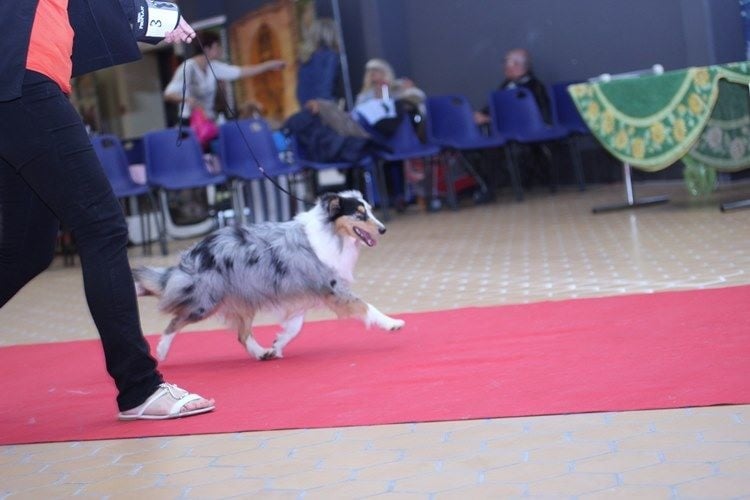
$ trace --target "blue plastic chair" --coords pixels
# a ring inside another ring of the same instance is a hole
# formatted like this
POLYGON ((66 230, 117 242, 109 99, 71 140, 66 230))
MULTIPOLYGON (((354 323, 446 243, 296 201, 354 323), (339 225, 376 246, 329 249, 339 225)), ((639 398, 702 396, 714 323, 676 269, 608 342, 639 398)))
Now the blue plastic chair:
POLYGON ((508 140, 498 134, 488 135, 483 134, 475 123, 473 117, 473 110, 466 97, 459 95, 444 95, 440 96, 428 96, 426 103, 428 113, 427 130, 427 137, 430 142, 446 147, 461 150, 497 148, 504 146, 508 140))
POLYGON ((582 136, 591 136, 591 131, 583 119, 567 89, 569 86, 578 82, 573 81, 569 82, 562 82, 552 85, 551 90, 551 95, 555 119, 558 124, 568 130, 568 143, 571 150, 573 160, 579 185, 579 190, 585 190, 585 178, 583 174, 583 168, 580 150, 579 141, 582 136))
POLYGON ((542 115, 532 93, 523 87, 513 89, 495 91, 490 94, 490 102, 492 122, 492 128, 494 132, 512 141, 525 144, 546 142, 564 139, 567 135, 567 130, 557 125, 550 125, 544 122, 542 115))
POLYGON ((121 141, 129 164, 145 164, 145 160, 143 148, 143 140, 141 136, 137 138, 123 139, 121 141))
MULTIPOLYGON (((422 143, 416 134, 408 116, 404 116, 396 129, 390 137, 385 137, 377 132, 360 117, 359 121, 365 130, 371 134, 375 139, 386 147, 376 151, 378 176, 382 181, 385 186, 385 162, 395 162, 412 159, 430 159, 440 153, 441 148, 434 144, 422 143)), ((450 191, 449 198, 455 207, 455 192, 452 191, 453 183, 448 181, 450 191)), ((383 201, 384 217, 388 218, 388 207, 389 201, 386 197, 383 201)), ((431 174, 431 162, 427 162, 430 166, 429 170, 431 174)), ((427 186, 431 185, 430 178, 427 186)))
MULTIPOLYGON (((240 222, 244 220, 246 202, 245 193, 245 186, 247 182, 268 180, 261 170, 258 164, 262 167, 266 174, 277 182, 286 181, 285 189, 291 189, 290 177, 301 171, 299 165, 287 163, 281 160, 273 135, 266 121, 262 119, 245 119, 223 123, 220 127, 219 140, 219 154, 221 158, 224 173, 232 179, 235 204, 235 211, 240 222)), ((274 186, 277 214, 282 212, 282 196, 288 196, 274 186)), ((262 196, 262 203, 265 213, 269 213, 266 197, 262 196)), ((294 212, 294 200, 290 198, 290 212, 294 212)), ((255 222, 259 222, 256 212, 254 214, 255 222)), ((261 183, 262 190, 265 183, 261 183)))
MULTIPOLYGON (((526 88, 520 87, 515 89, 494 91, 490 95, 490 104, 493 130, 511 141, 521 144, 539 144, 567 139, 569 133, 567 129, 557 124, 550 125, 545 122, 532 93, 526 88)), ((582 191, 585 187, 579 153, 571 147, 575 173, 579 186, 582 191)), ((550 188, 554 191, 557 187, 558 169, 545 147, 543 150, 551 167, 553 178, 550 188)))
MULTIPOLYGON (((473 110, 466 97, 459 95, 428 96, 426 103, 427 111, 427 135, 428 141, 459 153, 464 167, 468 169, 473 176, 481 181, 480 185, 487 191, 484 181, 476 173, 471 165, 462 153, 466 151, 500 148, 507 144, 507 140, 498 134, 484 135, 474 121, 473 110)), ((505 148, 507 167, 516 199, 521 200, 523 196, 519 173, 516 165, 512 160, 509 148, 505 148)))
POLYGON ((376 170, 374 161, 371 156, 366 156, 355 162, 320 162, 312 160, 302 144, 291 135, 290 139, 292 151, 299 167, 305 170, 316 172, 331 169, 341 170, 358 169, 364 172, 365 190, 365 196, 368 201, 374 205, 380 196, 382 215, 383 220, 388 220, 389 216, 387 208, 388 200, 387 190, 383 179, 376 170), (374 176, 377 183, 377 194, 373 180, 374 176))
POLYGON ((569 134, 578 134, 589 135, 591 132, 580 114, 567 90, 569 86, 579 82, 559 82, 551 86, 551 95, 553 103, 553 109, 557 123, 561 126, 568 130, 569 134))
POLYGON ((190 129, 183 129, 180 144, 177 143, 179 130, 175 128, 146 133, 143 137, 147 177, 149 184, 160 189, 169 190, 176 190, 216 185, 227 182, 226 176, 222 174, 212 174, 207 169, 199 143, 190 129))
POLYGON ((216 186, 228 182, 224 174, 212 174, 208 170, 199 144, 191 129, 184 129, 180 138, 178 128, 174 128, 146 133, 143 139, 148 184, 159 191, 159 199, 168 232, 176 237, 194 237, 212 230, 216 224, 211 218, 194 225, 180 229, 172 222, 168 212, 167 191, 216 186), (178 145, 178 136, 181 140, 178 145))
MULTIPOLYGON (((121 141, 117 136, 104 134, 91 137, 92 144, 116 197, 121 198, 138 198, 144 196, 148 197, 152 210, 159 212, 158 205, 151 189, 148 185, 144 185, 134 182, 130 174, 128 161, 121 141)), ((143 251, 144 254, 151 254, 150 237, 150 217, 138 209, 143 251)), ((162 254, 166 256, 168 252, 163 221, 157 217, 156 222, 162 254)), ((137 201, 133 206, 138 207, 137 201)))

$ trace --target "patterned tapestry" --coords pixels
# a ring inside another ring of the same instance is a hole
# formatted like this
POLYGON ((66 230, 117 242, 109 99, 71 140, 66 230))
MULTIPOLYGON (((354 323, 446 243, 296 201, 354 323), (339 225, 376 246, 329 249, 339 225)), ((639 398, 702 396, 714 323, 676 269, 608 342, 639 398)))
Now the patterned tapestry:
POLYGON ((239 65, 254 65, 272 59, 281 59, 287 62, 286 68, 280 72, 270 72, 238 81, 235 85, 238 107, 242 108, 247 102, 257 102, 265 111, 265 118, 275 122, 280 122, 299 109, 295 93, 297 80, 297 54, 302 32, 305 25, 315 18, 314 2, 307 0, 275 0, 256 10, 250 12, 230 26, 230 32, 233 63, 239 65))
POLYGON ((750 81, 750 62, 728 64, 672 71, 659 75, 602 83, 573 84, 569 90, 582 116, 597 139, 618 159, 642 170, 655 171, 665 168, 688 154, 698 162, 722 171, 735 171, 750 167, 750 114, 748 110, 748 85, 750 81))

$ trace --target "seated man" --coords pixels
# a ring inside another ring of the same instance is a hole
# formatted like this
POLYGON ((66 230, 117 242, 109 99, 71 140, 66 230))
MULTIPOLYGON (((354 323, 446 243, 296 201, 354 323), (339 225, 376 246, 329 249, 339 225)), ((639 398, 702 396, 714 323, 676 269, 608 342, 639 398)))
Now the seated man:
MULTIPOLYGON (((505 79, 499 87, 499 90, 513 89, 519 87, 524 87, 530 90, 534 96, 545 122, 551 125, 552 119, 550 100, 545 88, 544 84, 537 79, 532 70, 530 54, 526 49, 512 49, 506 55, 504 61, 504 73, 505 79)), ((480 125, 488 124, 491 120, 490 116, 489 107, 485 107, 481 111, 475 112, 475 122, 480 125)))

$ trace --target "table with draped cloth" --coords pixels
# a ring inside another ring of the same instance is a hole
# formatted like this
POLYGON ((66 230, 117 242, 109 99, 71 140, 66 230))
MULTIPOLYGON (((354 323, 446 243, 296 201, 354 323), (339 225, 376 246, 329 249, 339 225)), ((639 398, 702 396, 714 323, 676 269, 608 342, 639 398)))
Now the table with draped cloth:
MULTIPOLYGON (((750 168, 750 96, 747 91, 750 80, 750 61, 690 68, 634 78, 618 79, 571 85, 568 90, 584 120, 597 140, 628 169, 633 167, 650 172, 659 171, 681 160, 687 165, 686 180, 693 169, 692 188, 698 191, 710 189, 714 186, 700 186, 701 180, 707 184, 716 171, 732 172, 750 168)), ((635 206, 628 171, 626 181, 629 190, 627 206, 635 206)))

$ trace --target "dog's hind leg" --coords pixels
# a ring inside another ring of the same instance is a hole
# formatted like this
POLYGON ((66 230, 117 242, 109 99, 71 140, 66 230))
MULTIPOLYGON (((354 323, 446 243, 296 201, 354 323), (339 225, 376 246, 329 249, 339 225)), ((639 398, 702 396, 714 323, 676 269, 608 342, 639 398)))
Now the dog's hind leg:
POLYGON ((273 359, 275 357, 274 350, 270 348, 264 348, 258 343, 252 334, 252 327, 253 315, 248 318, 244 318, 238 315, 232 315, 231 320, 237 330, 237 336, 238 340, 252 356, 259 360, 273 359))
POLYGON ((187 325, 203 320, 213 314, 216 308, 215 302, 210 309, 205 307, 196 307, 190 310, 184 310, 172 319, 163 333, 157 346, 157 358, 161 361, 165 360, 170 349, 172 343, 177 332, 187 325))
POLYGON ((283 349, 289 342, 295 338, 300 331, 304 322, 304 313, 300 313, 284 320, 281 325, 282 326, 282 330, 277 336, 273 344, 273 350, 276 358, 283 358, 283 349))
POLYGON ((175 316, 170 322, 166 329, 162 334, 156 349, 158 361, 163 361, 165 360, 175 336, 178 331, 191 322, 182 316, 175 316))

